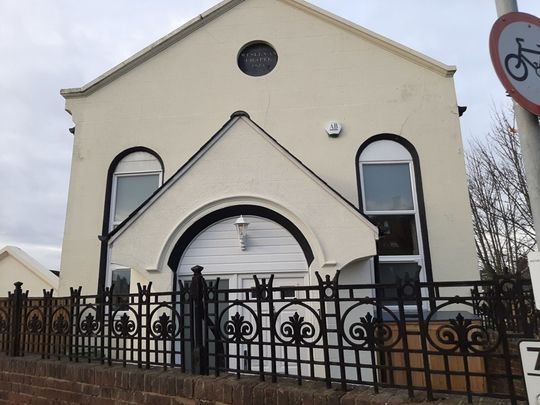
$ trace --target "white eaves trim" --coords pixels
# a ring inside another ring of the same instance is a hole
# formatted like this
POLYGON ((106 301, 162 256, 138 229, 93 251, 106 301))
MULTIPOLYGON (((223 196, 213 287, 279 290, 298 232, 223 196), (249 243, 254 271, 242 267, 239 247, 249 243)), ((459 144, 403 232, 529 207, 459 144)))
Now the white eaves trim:
POLYGON ((375 239, 378 239, 379 229, 366 218, 346 200, 317 176, 297 159, 289 152, 245 115, 234 115, 229 121, 219 132, 215 134, 207 144, 200 150, 151 197, 121 228, 117 232, 113 234, 109 240, 109 244, 111 244, 142 215, 186 173, 190 170, 205 153, 209 150, 240 120, 242 120, 264 139, 277 149, 280 153, 290 161, 306 175, 326 192, 330 194, 338 203, 342 205, 361 220, 373 233, 375 239))
POLYGON ((118 77, 129 71, 164 50, 178 41, 186 37, 209 22, 223 14, 245 0, 224 0, 205 12, 192 19, 175 30, 151 44, 90 82, 79 88, 69 88, 60 90, 60 94, 65 98, 76 97, 90 94, 109 83, 113 81, 118 77))
MULTIPOLYGON (((225 0, 189 21, 185 24, 143 49, 90 82, 79 88, 71 88, 63 89, 59 92, 65 99, 89 95, 157 54, 198 29, 246 0, 225 0)), ((441 75, 445 77, 452 77, 456 71, 455 66, 445 64, 358 25, 352 22, 302 0, 273 0, 286 2, 298 8, 322 17, 331 22, 347 29, 378 46, 441 75)))
POLYGON ((12 257, 22 264, 33 273, 42 280, 48 284, 53 288, 58 289, 59 279, 54 275, 46 268, 33 258, 21 249, 17 247, 13 246, 6 246, 0 250, 0 261, 4 259, 5 257, 10 256, 12 257))

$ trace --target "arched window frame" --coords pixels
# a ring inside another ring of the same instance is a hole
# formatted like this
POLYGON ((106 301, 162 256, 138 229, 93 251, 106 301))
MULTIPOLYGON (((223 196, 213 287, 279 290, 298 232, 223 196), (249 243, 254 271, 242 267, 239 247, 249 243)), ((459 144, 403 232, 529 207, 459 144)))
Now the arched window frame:
POLYGON ((356 169, 358 188, 359 209, 367 216, 387 214, 387 211, 374 211, 366 210, 364 186, 363 166, 370 163, 377 164, 381 164, 404 163, 408 164, 409 170, 414 208, 413 210, 393 211, 393 214, 415 214, 415 219, 418 249, 418 254, 410 255, 377 255, 375 262, 375 281, 380 282, 379 272, 380 264, 385 263, 417 263, 421 266, 420 279, 423 281, 432 282, 433 278, 428 237, 428 233, 423 194, 423 190, 419 158, 416 150, 412 144, 407 140, 397 135, 391 134, 381 134, 372 137, 365 141, 358 150, 356 157, 356 169), (362 155, 368 146, 380 141, 391 141, 395 142, 405 149, 408 154, 407 158, 400 157, 396 158, 389 156, 387 158, 365 162, 361 161, 362 155))
POLYGON ((154 154, 141 150, 137 151, 134 151, 124 156, 117 163, 112 176, 111 193, 109 216, 109 232, 111 231, 122 222, 125 218, 119 220, 115 220, 116 210, 118 183, 120 179, 130 177, 135 177, 158 176, 156 189, 162 185, 163 181, 163 167, 159 159, 154 154), (128 170, 124 169, 119 169, 120 165, 130 157, 140 153, 144 153, 152 156, 156 160, 151 164, 149 163, 140 168, 128 170), (149 166, 154 166, 153 168, 149 168, 149 166), (155 168, 159 165, 159 169, 155 168))
MULTIPOLYGON (((127 149, 118 154, 112 161, 107 172, 107 177, 105 197, 103 212, 102 234, 99 237, 101 243, 98 282, 98 292, 103 291, 106 285, 110 285, 111 274, 107 274, 109 266, 108 243, 108 235, 113 228, 113 221, 111 220, 112 202, 115 197, 113 193, 113 185, 115 181, 115 173, 117 168, 121 161, 131 154, 139 152, 145 152, 150 154, 158 160, 161 171, 159 182, 160 187, 163 183, 165 172, 163 161, 157 153, 151 149, 143 146, 137 146, 127 149)), ((120 265, 119 269, 123 268, 120 265)))

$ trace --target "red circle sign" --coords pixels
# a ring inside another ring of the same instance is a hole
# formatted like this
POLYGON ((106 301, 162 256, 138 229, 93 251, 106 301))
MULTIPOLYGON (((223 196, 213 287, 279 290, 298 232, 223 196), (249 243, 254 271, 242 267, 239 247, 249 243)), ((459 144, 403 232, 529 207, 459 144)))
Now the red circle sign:
POLYGON ((501 17, 495 22, 490 35, 490 50, 491 58, 497 74, 504 87, 515 101, 533 114, 540 115, 540 19, 532 15, 518 12, 512 12, 501 17))

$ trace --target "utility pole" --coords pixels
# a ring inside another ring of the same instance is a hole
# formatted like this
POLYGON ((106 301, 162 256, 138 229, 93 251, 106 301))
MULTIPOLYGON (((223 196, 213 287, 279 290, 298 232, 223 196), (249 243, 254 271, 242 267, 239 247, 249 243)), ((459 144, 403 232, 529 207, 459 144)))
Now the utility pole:
POLYGON ((496 0, 496 5, 497 13, 498 17, 500 17, 511 12, 516 12, 518 11, 517 0, 496 0))
MULTIPOLYGON (((514 98, 514 111, 517 122, 527 186, 536 236, 537 246, 536 250, 528 254, 528 262, 536 309, 540 309, 540 252, 538 248, 540 244, 540 127, 538 116, 530 112, 517 103, 514 98)), ((540 359, 539 355, 534 350, 540 352, 540 340, 532 341, 522 341, 519 346, 520 356, 522 361, 523 373, 525 381, 526 393, 530 404, 537 403, 540 396, 540 387, 536 368, 540 359), (533 364, 532 371, 530 366, 526 369, 524 364, 533 364), (534 352, 534 357, 530 357, 529 352, 534 352), (533 362, 527 363, 528 359, 533 362)), ((517 0, 495 0, 498 17, 502 17, 507 14, 518 12, 517 0)), ((511 95, 516 93, 516 87, 511 92, 509 87, 505 86, 511 95)), ((500 22, 505 23, 504 18, 500 18, 496 24, 500 22)), ((522 95, 518 93, 520 102, 523 102, 522 95)), ((535 97, 535 107, 540 104, 535 97)), ((512 21, 508 18, 506 22, 512 21)), ((533 107, 534 112, 538 110, 533 107)), ((493 56, 493 49, 491 50, 493 56)))
MULTIPOLYGON (((519 105, 514 100, 514 108, 518 129, 529 196, 532 214, 537 241, 537 252, 540 239, 540 127, 538 117, 519 105)), ((518 11, 517 0, 496 0, 496 6, 498 17, 501 17, 506 14, 518 11)), ((529 258, 529 263, 531 266, 531 260, 539 262, 539 267, 536 271, 540 271, 540 253, 535 252, 529 258)), ((540 300, 540 296, 536 299, 540 300)), ((531 268, 531 274, 533 269, 531 268)))

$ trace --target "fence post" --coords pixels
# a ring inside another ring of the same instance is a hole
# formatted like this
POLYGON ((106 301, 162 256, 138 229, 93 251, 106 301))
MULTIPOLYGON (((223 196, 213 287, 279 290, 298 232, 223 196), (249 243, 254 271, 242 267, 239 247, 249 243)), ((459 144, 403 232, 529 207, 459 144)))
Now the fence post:
MULTIPOLYGON (((328 338, 328 332, 327 328, 328 318, 326 312, 327 301, 329 301, 335 297, 335 295, 339 295, 339 291, 337 283, 339 275, 339 269, 335 276, 334 280, 330 280, 330 276, 328 274, 324 280, 319 272, 315 272, 318 283, 319 290, 320 320, 321 318, 320 325, 323 342, 324 363, 325 373, 324 377, 327 389, 332 387, 331 378, 330 353, 328 338)), ((336 324, 339 322, 336 318, 336 324)))
MULTIPOLYGON (((422 351, 422 358, 427 395, 427 401, 435 401, 433 393, 432 383, 430 369, 430 358, 428 345, 429 333, 429 327, 425 320, 424 311, 424 301, 422 295, 421 283, 418 279, 414 279, 414 286, 416 305, 418 316, 418 323, 420 335, 419 337, 422 351)), ((430 308, 432 308, 432 304, 434 304, 434 296, 428 295, 429 299, 430 308)))
POLYGON ((191 299, 193 318, 193 323, 192 327, 194 332, 193 336, 194 336, 192 356, 192 370, 193 374, 205 375, 208 374, 208 355, 207 348, 205 344, 203 334, 205 311, 204 301, 206 284, 202 274, 203 266, 194 266, 192 269, 193 273, 191 285, 191 299))
POLYGON ((21 338, 22 316, 23 307, 22 302, 23 293, 21 287, 23 283, 21 282, 14 283, 15 287, 13 294, 10 294, 10 302, 11 306, 10 317, 10 323, 11 327, 9 341, 9 356, 15 357, 16 356, 20 356, 21 352, 21 338))
POLYGON ((529 338, 535 338, 534 334, 535 330, 532 322, 535 311, 535 307, 534 296, 529 292, 531 298, 533 299, 527 302, 527 293, 524 285, 525 281, 519 272, 514 277, 514 289, 513 294, 516 300, 517 298, 516 318, 522 325, 517 325, 523 336, 529 338))
POLYGON ((409 333, 405 311, 405 301, 410 300, 415 291, 408 273, 405 274, 405 279, 401 279, 400 277, 396 277, 396 283, 399 317, 399 324, 400 334, 402 337, 402 347, 403 353, 407 387, 409 399, 414 399, 414 389, 412 380, 411 361, 411 354, 409 350, 409 333))
POLYGON ((53 304, 52 305, 53 288, 49 291, 43 289, 43 327, 42 331, 43 335, 41 337, 42 343, 41 352, 42 358, 50 358, 51 344, 52 327, 53 321, 53 308, 52 310, 53 304))
MULTIPOLYGON (((501 344, 503 357, 505 365, 505 370, 510 398, 513 404, 517 404, 516 395, 515 383, 512 371, 512 359, 510 349, 510 337, 507 323, 510 319, 517 317, 513 309, 512 296, 516 293, 514 284, 512 284, 512 290, 509 294, 505 286, 509 278, 507 270, 501 278, 495 278, 495 293, 494 298, 495 312, 495 323, 501 344)), ((516 324, 514 321, 514 329, 516 324)))

